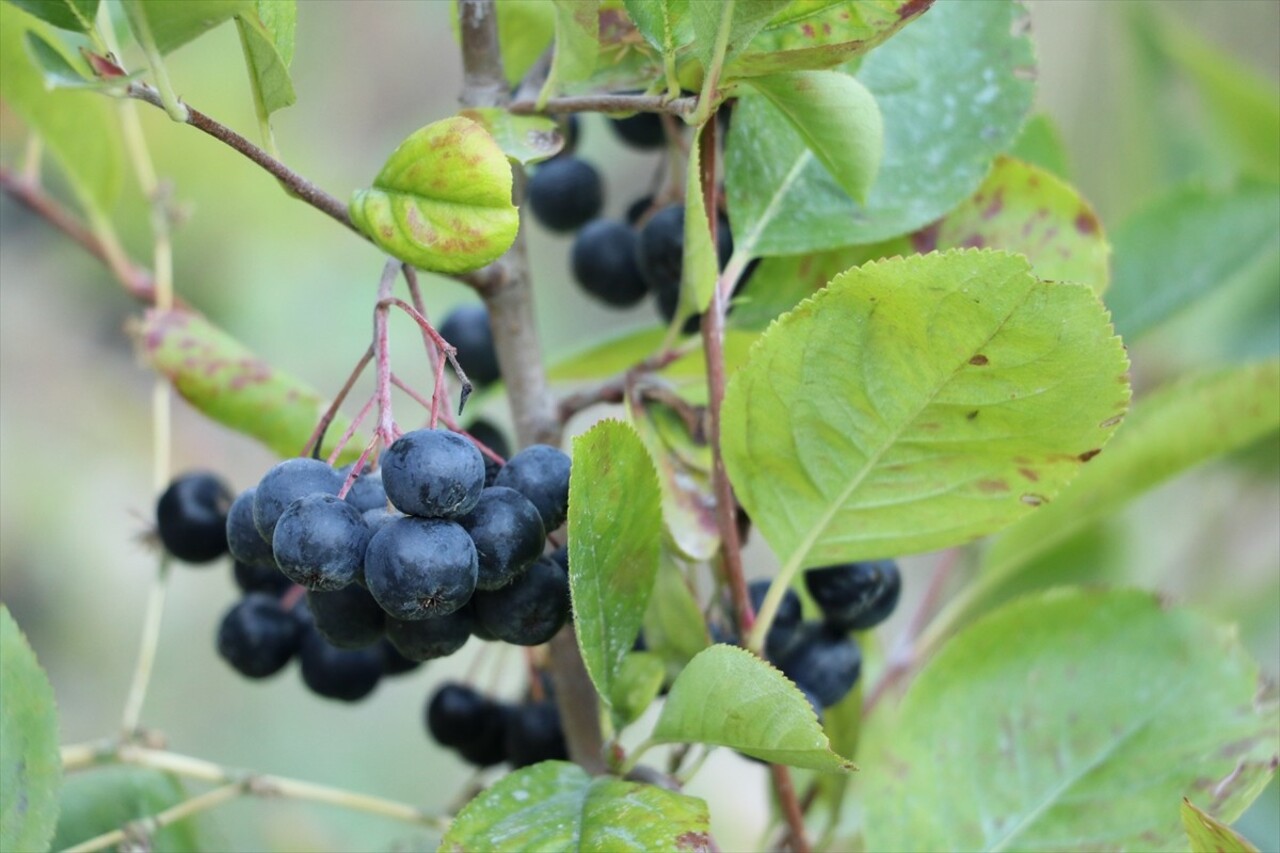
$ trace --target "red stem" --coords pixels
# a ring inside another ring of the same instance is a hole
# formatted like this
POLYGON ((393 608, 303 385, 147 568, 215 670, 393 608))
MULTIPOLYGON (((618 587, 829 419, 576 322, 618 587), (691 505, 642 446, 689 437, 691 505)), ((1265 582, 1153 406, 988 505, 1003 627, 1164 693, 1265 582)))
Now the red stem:
MULTIPOLYGON (((359 425, 371 410, 376 400, 376 395, 370 397, 362 407, 339 439, 326 462, 332 467, 335 466, 342 451, 353 436, 359 425)), ((359 468, 354 468, 349 479, 353 481, 359 472, 359 468)), ((345 497, 345 486, 341 496, 345 497)))
POLYGON ((789 771, 784 765, 770 765, 770 770, 775 790, 778 795, 784 816, 789 828, 790 847, 795 853, 810 853, 811 847, 808 841, 803 817, 789 771))
POLYGON ((325 433, 336 416, 337 412, 357 380, 372 359, 374 346, 370 345, 358 361, 348 378, 323 415, 304 446, 300 455, 306 456, 314 451, 318 452, 325 433))
POLYGON ((392 412, 389 328, 389 301, 391 288, 400 266, 398 261, 390 260, 386 264, 379 284, 378 297, 374 315, 374 344, 377 375, 375 391, 379 413, 379 420, 375 435, 388 447, 401 435, 392 412))

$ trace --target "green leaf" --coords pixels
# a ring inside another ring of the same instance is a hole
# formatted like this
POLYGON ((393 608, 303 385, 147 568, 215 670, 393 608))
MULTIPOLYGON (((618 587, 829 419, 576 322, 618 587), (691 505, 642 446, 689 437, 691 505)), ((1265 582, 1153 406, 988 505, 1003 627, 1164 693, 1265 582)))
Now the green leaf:
POLYGON ((0 849, 7 851, 48 850, 58 814, 58 792, 62 777, 56 711, 53 691, 27 640, 5 606, 0 603, 0 696, 5 697, 0 709, 0 849))
MULTIPOLYGON (((778 13, 787 5, 786 0, 734 0, 728 23, 729 30, 723 62, 727 63, 747 48, 753 37, 778 13)), ((724 3, 693 2, 688 6, 694 33, 693 50, 705 73, 713 59, 723 15, 724 3)))
POLYGON ((77 32, 86 33, 93 29, 99 0, 7 0, 12 4, 32 15, 58 28, 77 32))
POLYGON ((562 150, 565 141, 557 122, 544 116, 514 115, 502 108, 470 108, 459 111, 459 115, 474 121, 485 129, 509 158, 523 164, 535 163, 550 158, 562 150))
POLYGON ((661 533, 661 496, 650 456, 633 428, 619 421, 602 421, 574 440, 570 485, 568 529, 570 580, 577 638, 586 668, 602 698, 611 700, 616 673, 633 645, 640 628, 658 568, 661 533))
POLYGON ((1022 256, 969 250, 877 261, 847 272, 772 326, 754 347, 747 364, 730 380, 723 406, 723 453, 737 496, 784 565, 783 584, 801 567, 928 551, 960 544, 1009 524, 1051 499, 1107 441, 1128 406, 1127 359, 1098 299, 1084 286, 1039 281, 1022 256))
POLYGON ((590 850, 629 851, 710 851, 709 816, 704 801, 653 786, 602 777, 593 779, 577 765, 551 760, 510 773, 468 803, 455 818, 441 842, 440 851, 567 851, 590 850))
POLYGON ((661 505, 664 524, 671 542, 683 556, 695 560, 710 560, 719 551, 720 539, 710 478, 711 456, 704 436, 699 444, 690 434, 690 428, 676 411, 661 402, 642 399, 639 394, 631 394, 626 401, 631 422, 647 448, 657 471, 662 493, 661 505))
POLYGON ((426 270, 458 274, 477 269, 501 256, 513 244, 519 225, 519 213, 511 201, 513 179, 510 165, 500 146, 478 123, 459 116, 437 121, 411 134, 391 155, 369 189, 355 191, 349 206, 352 221, 380 247, 399 259, 426 270))
POLYGON ((856 201, 864 204, 877 174, 884 150, 884 129, 882 117, 874 96, 857 80, 846 74, 834 71, 802 71, 750 78, 749 83, 787 118, 804 139, 809 149, 827 169, 834 180, 856 201))
POLYGON ((545 104, 546 100, 555 94, 565 91, 567 85, 589 79, 596 65, 599 51, 600 13, 600 0, 552 0, 555 13, 555 48, 549 73, 539 96, 539 105, 545 104))
POLYGON ((140 16, 148 28, 158 50, 164 55, 171 52, 238 15, 253 14, 255 0, 122 0, 129 12, 132 27, 135 15, 140 16))
POLYGON ((863 54, 885 41, 905 25, 929 9, 934 0, 794 0, 775 15, 751 41, 746 51, 727 67, 726 78, 733 78, 775 74, 788 71, 832 68, 863 54))
POLYGON ((1189 376, 1160 389, 1140 400, 1113 442, 1098 458, 1091 460, 1078 477, 1054 502, 1019 522, 996 539, 983 557, 980 579, 981 590, 992 589, 1014 577, 1034 560, 1095 522, 1116 513, 1125 503, 1168 479, 1210 459, 1242 448, 1280 429, 1280 406, 1275 393, 1280 384, 1280 359, 1189 376))
POLYGON ((673 556, 664 549, 653 591, 644 619, 644 631, 647 648, 664 659, 669 675, 676 676, 691 659, 711 644, 700 606, 689 584, 673 556))
POLYGON ((1033 50, 1025 26, 1026 9, 1007 0, 980 3, 941 3, 864 59, 857 76, 876 99, 884 122, 884 158, 865 205, 854 201, 810 150, 804 139, 776 108, 759 98, 743 98, 735 110, 725 155, 725 184, 737 251, 747 256, 799 254, 882 240, 913 231, 941 217, 977 189, 996 154, 1010 147, 1033 101, 1033 50))
POLYGON ((690 13, 691 0, 623 0, 625 9, 638 30, 648 43, 665 56, 674 56, 680 48, 692 43, 694 39, 693 24, 690 13))
MULTIPOLYGON (((96 769, 69 777, 60 795, 60 813, 53 849, 62 850, 124 826, 129 822, 154 815, 188 799, 189 795, 181 781, 173 775, 149 769, 119 766, 96 769)), ((176 853, 194 853, 203 849, 217 849, 203 844, 200 818, 196 816, 156 830, 150 839, 151 849, 176 853)))
POLYGON ((1096 213, 1074 188, 1046 171, 1014 159, 1000 156, 977 192, 938 222, 911 237, 916 250, 924 253, 935 249, 981 247, 1001 249, 1025 254, 1038 278, 1053 281, 1067 281, 1085 284, 1098 294, 1105 292, 1110 280, 1108 259, 1111 250, 1096 213))
POLYGON ((296 102, 296 96, 289 71, 289 65, 293 54, 296 22, 296 8, 294 0, 256 0, 256 9, 237 16, 236 21, 256 106, 260 115, 265 116, 296 102))
POLYGON ((1231 146, 1237 150, 1248 172, 1272 180, 1280 180, 1280 159, 1275 156, 1280 147, 1280 91, 1275 82, 1241 62, 1233 53, 1216 47, 1195 30, 1177 21, 1172 15, 1151 14, 1144 21, 1153 28, 1156 42, 1187 75, 1197 89, 1216 129, 1225 131, 1231 146))
POLYGON ((993 169, 976 193, 941 219, 907 237, 806 255, 773 257, 763 260, 745 288, 743 303, 731 318, 733 325, 758 330, 823 286, 838 273, 875 259, 956 248, 983 247, 1019 252, 1028 258, 1036 275, 1045 280, 1082 282, 1101 294, 1109 282, 1108 255, 1111 250, 1095 213, 1073 188, 1038 167, 999 156, 993 169))
POLYGON ((1137 337, 1218 288, 1247 277, 1270 273, 1280 255, 1280 189, 1273 185, 1247 183, 1225 192, 1188 186, 1160 199, 1121 224, 1115 234, 1115 284, 1108 297, 1118 331, 1128 338, 1137 337))
POLYGON ((875 714, 861 755, 860 800, 866 814, 867 850, 931 850, 1178 849, 1185 840, 1174 804, 1181 796, 1213 797, 1215 812, 1230 821, 1261 791, 1276 761, 1280 724, 1274 702, 1259 700, 1259 671, 1241 647, 1236 631, 1184 609, 1168 609, 1146 592, 1067 589, 1023 599, 990 615, 954 639, 920 672, 895 714, 875 714))
MULTIPOLYGON (((198 315, 180 310, 162 311, 150 310, 136 329, 136 338, 143 354, 157 371, 169 379, 176 391, 203 414, 218 422, 257 439, 282 456, 297 456, 330 402, 301 381, 261 361, 242 344, 198 315)), ((341 435, 350 421, 340 416, 331 425, 326 437, 331 445, 341 435)), ((357 434, 342 458, 354 460, 364 442, 357 434)))
POLYGON ((123 152, 118 124, 109 104, 94 93, 68 90, 47 91, 40 71, 32 64, 24 47, 28 32, 56 51, 74 68, 68 54, 47 26, 8 3, 0 3, 0 96, 42 140, 64 174, 82 207, 93 216, 105 216, 115 203, 121 189, 123 152))
POLYGON ((1257 849, 1244 838, 1184 797, 1180 810, 1183 825, 1190 841, 1192 853, 1258 853, 1257 849))
POLYGON ((1069 168, 1066 148, 1060 128, 1048 113, 1038 113, 1030 117, 1008 152, 1010 156, 1036 166, 1064 180, 1069 180, 1069 168))
POLYGON ((691 660, 672 686, 651 739, 657 743, 700 743, 725 746, 765 761, 825 771, 855 770, 853 765, 833 752, 811 705, 796 686, 770 664, 740 647, 718 644, 704 650, 691 660))
POLYGON ((665 678, 665 666, 662 658, 657 654, 648 652, 631 652, 625 656, 616 674, 609 703, 612 709, 615 728, 620 729, 633 722, 641 716, 658 695, 665 678))

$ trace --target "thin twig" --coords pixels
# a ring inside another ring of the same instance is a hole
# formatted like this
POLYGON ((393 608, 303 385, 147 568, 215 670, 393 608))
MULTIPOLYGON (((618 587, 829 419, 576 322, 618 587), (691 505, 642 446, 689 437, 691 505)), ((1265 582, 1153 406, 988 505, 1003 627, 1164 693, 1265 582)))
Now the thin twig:
POLYGON ((171 557, 166 553, 162 553, 157 571, 152 581, 145 612, 142 636, 133 674, 122 717, 122 730, 129 737, 138 730, 140 719, 156 657, 169 577, 171 570, 171 557))
POLYGON ((6 168, 0 166, 0 189, 70 238, 106 266, 128 294, 138 301, 148 305, 155 304, 155 285, 150 271, 126 258, 119 264, 115 263, 112 253, 101 239, 75 217, 72 213, 37 184, 25 179, 6 168))
POLYGON ((374 352, 373 344, 370 344, 355 366, 340 390, 331 402, 302 449, 300 456, 305 456, 313 454, 318 457, 322 452, 322 445, 325 434, 346 398, 361 374, 373 358, 374 352))
POLYGON ((535 100, 522 100, 512 103, 508 109, 515 114, 535 114, 539 113, 558 114, 585 112, 618 113, 644 112, 681 116, 691 115, 697 107, 697 97, 684 97, 671 99, 661 96, 614 94, 580 96, 552 98, 539 110, 535 100))
POLYGON ((789 770, 786 766, 773 764, 770 768, 771 777, 785 818, 789 828, 789 842, 793 853, 810 853, 811 849, 807 836, 803 815, 798 802, 789 770))
POLYGON ((377 301, 374 313, 374 343, 376 370, 376 384, 375 389, 379 414, 375 437, 381 439, 388 448, 399 437, 400 431, 393 417, 390 374, 389 307, 390 292, 401 264, 394 260, 387 260, 379 284, 377 301))
POLYGON ((645 359, 623 372, 594 386, 563 397, 558 404, 559 418, 563 424, 578 413, 598 403, 622 403, 627 388, 638 377, 661 370, 690 353, 699 344, 695 338, 680 346, 662 351, 645 359))

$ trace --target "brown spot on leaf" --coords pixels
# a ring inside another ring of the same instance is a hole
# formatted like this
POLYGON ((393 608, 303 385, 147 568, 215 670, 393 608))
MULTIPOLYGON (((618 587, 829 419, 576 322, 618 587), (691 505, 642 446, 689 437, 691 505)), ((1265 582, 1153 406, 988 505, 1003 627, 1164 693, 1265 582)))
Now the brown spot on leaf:
POLYGON ((999 214, 1003 207, 1003 188, 998 188, 993 194, 991 201, 983 210, 981 215, 984 220, 988 220, 999 214))
POLYGON ((910 0, 898 9, 898 16, 901 20, 905 20, 909 18, 922 13, 931 6, 934 0, 910 0))
POLYGON ((1082 234, 1093 234, 1098 232, 1099 228, 1099 222, 1091 210, 1083 209, 1076 217, 1074 221, 1075 226, 1078 232, 1082 234))
POLYGON ((979 410, 974 409, 966 414, 966 420, 973 420, 977 418, 979 414, 979 410))
POLYGON ((969 364, 976 366, 984 366, 989 364, 989 358, 982 354, 976 354, 969 360, 969 364))
POLYGON ((1123 415, 1118 415, 1104 421, 1099 424, 1099 427, 1105 429, 1110 428, 1118 424, 1123 419, 1123 415))
POLYGON ((986 246, 985 238, 980 235, 975 234, 967 237, 959 243, 958 248, 975 248, 980 249, 986 246))
POLYGON ((1040 495, 1030 493, 1026 493, 1020 497, 1020 501, 1025 504, 1033 507, 1040 506, 1048 502, 1046 498, 1040 495))
POLYGON ((941 424, 936 422, 927 422, 919 425, 919 428, 926 431, 936 431, 941 428, 941 424))
POLYGON ((804 23, 801 28, 803 35, 809 38, 815 38, 815 31, 811 25, 807 23, 804 23))
POLYGON ((1021 467, 1017 469, 1021 475, 1028 480, 1034 482, 1038 481, 1039 478, 1037 472, 1032 469, 1025 467, 1021 467))
POLYGON ((1080 454, 1078 458, 1083 463, 1089 461, 1101 452, 1101 448, 1095 448, 1080 454))
POLYGON ((1009 491, 1009 486, 1004 480, 988 479, 977 482, 979 490, 985 493, 996 493, 1009 491))
POLYGON ((683 851, 707 851, 711 850, 710 839, 708 833, 690 831, 677 836, 675 840, 677 849, 683 851))

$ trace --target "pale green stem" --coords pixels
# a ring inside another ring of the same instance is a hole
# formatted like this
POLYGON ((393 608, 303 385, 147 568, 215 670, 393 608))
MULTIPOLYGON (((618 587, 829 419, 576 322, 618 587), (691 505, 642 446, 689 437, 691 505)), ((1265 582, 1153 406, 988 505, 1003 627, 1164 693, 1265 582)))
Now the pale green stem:
POLYGON ((694 126, 700 126, 708 121, 716 104, 715 94, 718 88, 728 43, 735 4, 735 0, 723 0, 721 17, 711 61, 706 73, 696 109, 689 123, 694 126))
MULTIPOLYGON (((142 0, 126 0, 124 7, 136 40, 144 52, 155 78, 155 84, 165 110, 173 121, 184 123, 188 122, 189 114, 186 106, 181 103, 174 90, 168 75, 163 56, 157 46, 145 15, 142 10, 142 0)), ((119 51, 113 51, 118 57, 119 51)))
POLYGON ((145 613, 142 637, 129 692, 122 718, 122 728, 127 738, 137 731, 156 656, 170 570, 170 557, 166 554, 161 557, 158 571, 152 582, 145 613))
POLYGON ((645 740, 636 746, 627 756, 617 771, 617 776, 624 777, 633 770, 638 764, 643 755, 658 744, 650 740, 645 740))

